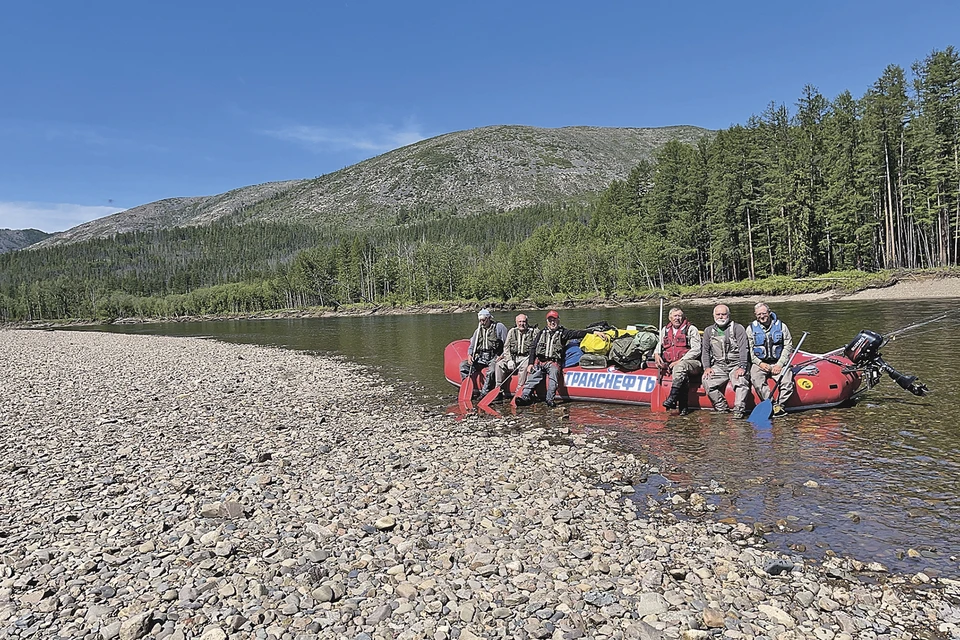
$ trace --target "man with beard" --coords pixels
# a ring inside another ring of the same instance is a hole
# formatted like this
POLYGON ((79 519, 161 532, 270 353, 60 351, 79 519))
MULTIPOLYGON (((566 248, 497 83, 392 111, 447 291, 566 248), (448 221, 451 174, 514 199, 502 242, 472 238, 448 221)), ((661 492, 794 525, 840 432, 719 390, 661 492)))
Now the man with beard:
POLYGON ((746 376, 750 365, 750 348, 746 331, 743 326, 731 320, 729 306, 721 304, 714 307, 713 314, 715 323, 704 330, 701 360, 703 368, 703 386, 714 408, 719 412, 728 412, 730 408, 723 393, 728 383, 733 386, 735 395, 733 413, 736 418, 746 418, 746 400, 750 391, 750 384, 746 376))

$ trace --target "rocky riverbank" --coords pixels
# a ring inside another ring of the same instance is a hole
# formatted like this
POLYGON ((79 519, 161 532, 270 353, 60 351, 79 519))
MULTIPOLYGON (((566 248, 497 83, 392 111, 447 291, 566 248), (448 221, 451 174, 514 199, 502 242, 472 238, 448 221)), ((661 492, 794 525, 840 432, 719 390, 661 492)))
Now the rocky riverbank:
POLYGON ((0 465, 0 638, 184 638, 461 638, 937 638, 960 637, 960 583, 924 574, 892 576, 882 568, 836 557, 822 566, 771 553, 745 524, 680 521, 670 513, 670 501, 637 504, 627 499, 649 471, 643 461, 567 435, 564 427, 523 431, 509 420, 460 420, 424 412, 359 365, 291 352, 200 340, 78 332, 0 331, 0 356, 5 367, 0 404, 4 459, 0 465))

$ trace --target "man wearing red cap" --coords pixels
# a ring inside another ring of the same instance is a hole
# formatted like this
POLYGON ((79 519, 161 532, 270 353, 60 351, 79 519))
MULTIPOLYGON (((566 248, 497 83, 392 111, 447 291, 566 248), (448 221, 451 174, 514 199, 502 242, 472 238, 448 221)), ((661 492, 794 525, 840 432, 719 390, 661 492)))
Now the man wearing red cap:
POLYGON ((565 348, 568 341, 585 337, 590 331, 566 329, 560 325, 558 311, 550 310, 546 315, 546 328, 540 331, 534 339, 530 352, 535 359, 528 367, 528 377, 517 400, 517 404, 529 404, 532 392, 544 377, 547 377, 547 385, 546 404, 551 407, 555 406, 555 399, 565 355, 565 348))

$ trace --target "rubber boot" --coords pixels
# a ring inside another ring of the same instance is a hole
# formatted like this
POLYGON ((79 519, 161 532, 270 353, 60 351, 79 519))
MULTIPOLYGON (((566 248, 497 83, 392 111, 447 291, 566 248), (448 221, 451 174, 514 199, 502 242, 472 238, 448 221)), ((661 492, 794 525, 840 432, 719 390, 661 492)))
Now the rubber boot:
POLYGON ((678 403, 679 415, 686 415, 690 413, 689 404, 688 391, 687 393, 686 382, 680 386, 680 391, 678 395, 678 403))
POLYGON ((680 385, 673 385, 670 392, 669 396, 663 401, 662 406, 667 409, 670 410, 677 408, 681 390, 680 385))

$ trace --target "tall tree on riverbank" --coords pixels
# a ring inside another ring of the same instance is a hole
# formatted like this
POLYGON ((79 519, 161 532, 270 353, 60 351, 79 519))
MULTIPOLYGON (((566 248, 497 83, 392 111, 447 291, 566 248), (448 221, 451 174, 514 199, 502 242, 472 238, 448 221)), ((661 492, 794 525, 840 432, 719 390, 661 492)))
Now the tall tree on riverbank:
POLYGON ((882 249, 880 266, 884 268, 898 268, 907 266, 904 256, 904 248, 907 235, 905 229, 902 198, 905 124, 908 119, 908 102, 904 72, 899 66, 890 65, 864 97, 864 118, 865 144, 864 169, 869 179, 871 194, 877 216, 882 222, 879 239, 882 249))
POLYGON ((960 56, 952 46, 941 52, 935 52, 912 67, 915 75, 916 114, 911 123, 916 160, 914 174, 915 182, 911 202, 918 234, 917 243, 919 251, 913 264, 929 266, 943 266, 956 263, 960 234, 957 222, 960 214, 960 198, 957 193, 960 186, 960 56))

